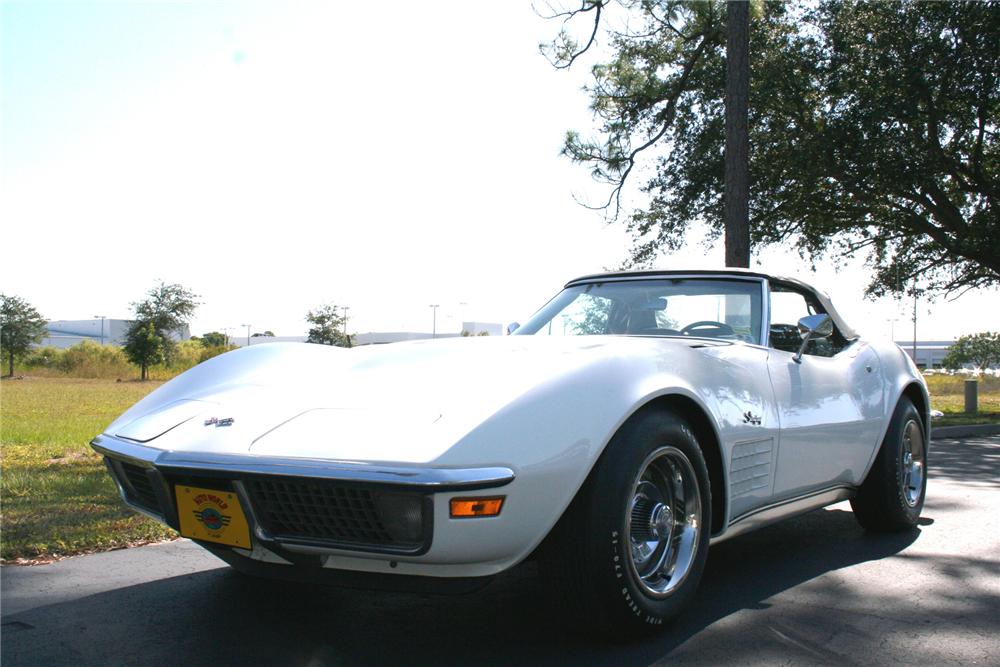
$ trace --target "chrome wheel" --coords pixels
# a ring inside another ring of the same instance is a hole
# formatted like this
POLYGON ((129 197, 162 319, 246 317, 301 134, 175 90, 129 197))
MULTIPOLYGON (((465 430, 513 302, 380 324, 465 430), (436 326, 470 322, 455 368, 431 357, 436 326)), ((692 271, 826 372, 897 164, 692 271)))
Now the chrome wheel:
POLYGON ((915 507, 921 499, 923 491, 925 468, 925 451, 923 434, 919 423, 911 419, 904 426, 900 451, 900 459, 901 471, 900 480, 903 497, 908 506, 915 507))
POLYGON ((696 474, 688 457, 678 449, 670 446, 657 449, 646 459, 633 483, 631 496, 625 519, 625 531, 629 538, 629 565, 637 581, 647 595, 656 598, 666 597, 682 584, 690 571, 696 556, 701 528, 701 497, 696 474))

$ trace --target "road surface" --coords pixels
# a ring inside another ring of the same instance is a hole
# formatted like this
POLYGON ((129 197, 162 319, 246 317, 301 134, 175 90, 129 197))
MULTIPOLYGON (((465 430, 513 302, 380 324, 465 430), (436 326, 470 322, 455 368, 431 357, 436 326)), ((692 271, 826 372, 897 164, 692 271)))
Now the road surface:
POLYGON ((71 559, 45 566, 2 568, 2 662, 7 667, 18 665, 160 664, 405 665, 531 664, 612 665, 682 664, 1000 665, 1000 436, 934 442, 928 496, 920 528, 903 535, 871 536, 860 530, 846 502, 715 546, 711 552, 698 599, 685 615, 655 639, 629 644, 608 644, 554 625, 539 593, 536 574, 530 564, 500 578, 478 593, 456 597, 392 594, 281 584, 244 578, 187 540, 71 559))

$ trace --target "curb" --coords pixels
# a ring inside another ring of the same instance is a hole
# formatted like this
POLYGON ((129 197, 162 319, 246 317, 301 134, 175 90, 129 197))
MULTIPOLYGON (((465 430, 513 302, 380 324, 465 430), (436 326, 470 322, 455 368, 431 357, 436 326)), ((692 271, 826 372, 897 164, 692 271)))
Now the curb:
POLYGON ((932 440, 937 439, 954 438, 974 436, 980 436, 1000 434, 1000 424, 960 425, 935 427, 932 423, 931 430, 931 436, 932 440))

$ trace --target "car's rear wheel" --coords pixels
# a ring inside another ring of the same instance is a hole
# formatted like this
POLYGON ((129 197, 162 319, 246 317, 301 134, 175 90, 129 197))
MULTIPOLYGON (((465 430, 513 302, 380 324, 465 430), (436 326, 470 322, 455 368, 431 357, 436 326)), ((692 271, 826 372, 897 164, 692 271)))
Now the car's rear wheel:
POLYGON ((635 635, 655 629, 678 614, 696 591, 706 560, 710 535, 711 497, 707 467, 701 449, 688 423, 671 412, 647 410, 632 418, 611 441, 587 481, 541 550, 540 565, 561 612, 568 614, 575 625, 599 629, 614 635, 635 635))
POLYGON ((896 407, 891 423, 879 452, 857 496, 851 500, 852 508, 859 523, 869 530, 880 532, 895 532, 909 529, 917 524, 922 508, 926 491, 927 455, 927 443, 923 424, 919 414, 912 402, 904 396, 896 407))

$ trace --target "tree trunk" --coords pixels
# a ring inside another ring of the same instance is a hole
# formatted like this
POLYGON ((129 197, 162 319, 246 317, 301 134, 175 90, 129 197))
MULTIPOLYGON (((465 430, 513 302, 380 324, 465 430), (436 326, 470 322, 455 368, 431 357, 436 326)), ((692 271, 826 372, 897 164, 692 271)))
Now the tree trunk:
POLYGON ((141 365, 141 381, 146 381, 147 377, 147 365, 144 361, 141 365))
POLYGON ((9 377, 13 377, 14 373, 14 356, 13 352, 10 352, 9 357, 9 377))
POLYGON ((727 0, 727 71, 725 101, 725 152, 724 197, 725 259, 727 266, 748 268, 750 257, 749 211, 749 155, 748 116, 749 62, 748 56, 749 26, 749 3, 745 0, 727 0))

